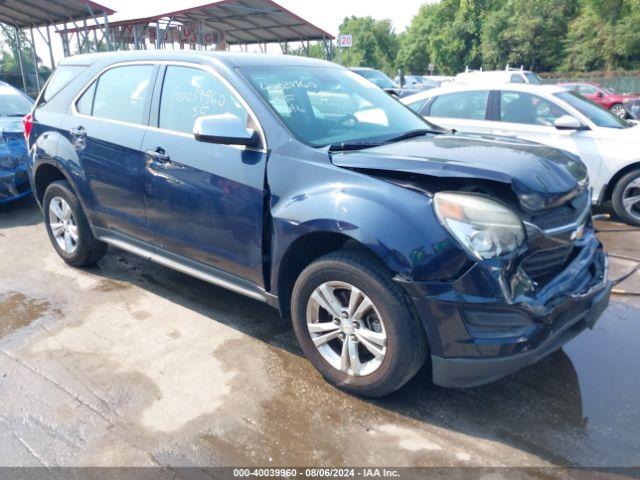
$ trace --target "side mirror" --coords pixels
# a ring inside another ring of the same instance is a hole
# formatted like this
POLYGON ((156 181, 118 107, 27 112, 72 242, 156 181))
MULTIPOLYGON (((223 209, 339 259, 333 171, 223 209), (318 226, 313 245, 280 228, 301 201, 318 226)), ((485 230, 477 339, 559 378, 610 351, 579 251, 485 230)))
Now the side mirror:
POLYGON ((555 120, 554 125, 556 129, 561 130, 581 130, 585 128, 577 119, 572 116, 568 115, 563 115, 555 120))
POLYGON ((237 116, 226 112, 225 114, 202 116, 196 119, 193 129, 194 136, 197 141, 230 145, 239 145, 253 147, 259 145, 260 141, 259 135, 255 130, 247 128, 245 122, 237 116))
POLYGON ((596 95, 598 98, 602 98, 604 97, 604 93, 600 91, 599 90, 596 94, 596 95))

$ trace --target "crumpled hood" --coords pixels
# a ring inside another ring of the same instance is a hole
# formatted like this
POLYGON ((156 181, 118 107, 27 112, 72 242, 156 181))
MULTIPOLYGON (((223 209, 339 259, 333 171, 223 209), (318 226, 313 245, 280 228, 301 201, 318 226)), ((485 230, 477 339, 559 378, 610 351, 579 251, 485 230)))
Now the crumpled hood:
POLYGON ((461 133, 430 135, 409 140, 357 151, 332 153, 332 163, 345 168, 407 172, 445 178, 462 178, 490 180, 509 184, 525 210, 535 211, 560 205, 584 190, 587 185, 587 169, 577 156, 561 150, 522 140, 496 136, 461 133))

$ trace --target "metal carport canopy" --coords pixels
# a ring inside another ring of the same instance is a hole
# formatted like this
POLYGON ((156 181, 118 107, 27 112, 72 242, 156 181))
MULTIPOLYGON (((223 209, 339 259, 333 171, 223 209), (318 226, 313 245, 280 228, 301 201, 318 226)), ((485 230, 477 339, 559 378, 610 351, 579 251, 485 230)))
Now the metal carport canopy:
POLYGON ((112 15, 115 11, 90 0, 0 0, 0 23, 11 25, 19 28, 42 27, 91 18, 100 15, 112 15))
MULTIPOLYGON (((216 31, 224 34, 225 42, 229 44, 242 44, 290 42, 333 39, 334 36, 305 20, 271 0, 221 0, 175 11, 165 12, 147 17, 118 20, 112 17, 109 22, 110 27, 146 24, 168 18, 175 22, 186 24, 195 21, 203 21, 205 25, 216 31)), ((89 29, 97 27, 89 25, 89 29)), ((73 32, 75 28, 68 31, 73 32)))

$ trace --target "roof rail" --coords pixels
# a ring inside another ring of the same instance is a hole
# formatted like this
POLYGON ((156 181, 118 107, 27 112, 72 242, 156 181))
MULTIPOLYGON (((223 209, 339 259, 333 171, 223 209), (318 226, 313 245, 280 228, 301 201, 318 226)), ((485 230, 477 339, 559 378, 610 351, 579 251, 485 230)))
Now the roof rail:
POLYGON ((522 65, 518 68, 509 67, 511 66, 507 63, 505 69, 506 72, 513 71, 519 71, 523 72, 524 70, 524 66, 522 65))

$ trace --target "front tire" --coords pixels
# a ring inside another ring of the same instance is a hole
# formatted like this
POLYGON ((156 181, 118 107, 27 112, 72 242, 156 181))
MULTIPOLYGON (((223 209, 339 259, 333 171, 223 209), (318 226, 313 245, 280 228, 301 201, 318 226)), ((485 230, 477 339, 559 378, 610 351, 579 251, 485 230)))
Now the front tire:
POLYGON ((52 244, 59 256, 68 264, 75 267, 84 267, 97 263, 106 253, 107 245, 94 237, 86 217, 75 194, 66 180, 52 182, 45 191, 43 203, 46 229, 52 244))
POLYGON ((631 225, 640 226, 640 169, 636 169, 623 176, 616 184, 612 194, 612 204, 615 212, 622 220, 631 225))
POLYGON ((306 356, 328 382, 348 392, 369 397, 384 396, 398 389, 413 377, 423 364, 427 353, 426 339, 422 327, 413 313, 408 296, 393 280, 384 266, 372 255, 358 251, 344 250, 321 257, 306 268, 297 279, 293 290, 291 311, 294 330, 299 343, 306 356))
POLYGON ((618 103, 611 106, 609 110, 615 115, 620 118, 625 119, 627 118, 627 114, 626 109, 625 109, 623 104, 618 103))

